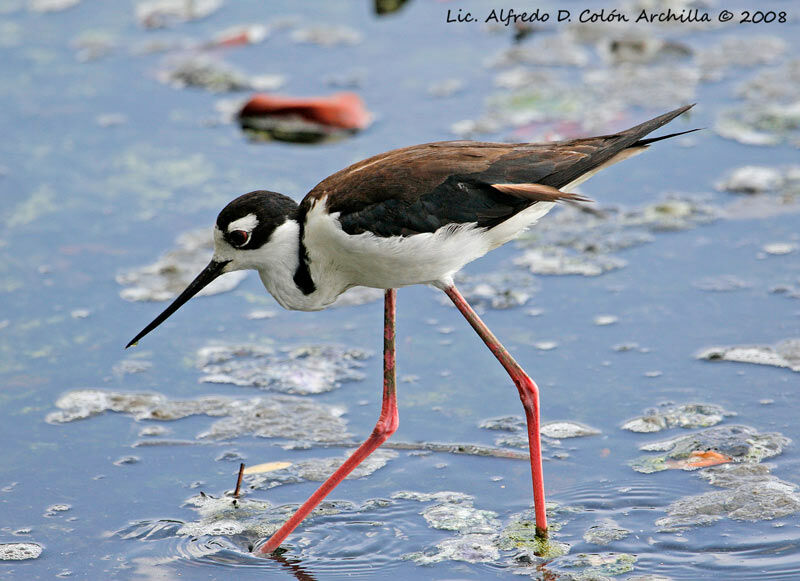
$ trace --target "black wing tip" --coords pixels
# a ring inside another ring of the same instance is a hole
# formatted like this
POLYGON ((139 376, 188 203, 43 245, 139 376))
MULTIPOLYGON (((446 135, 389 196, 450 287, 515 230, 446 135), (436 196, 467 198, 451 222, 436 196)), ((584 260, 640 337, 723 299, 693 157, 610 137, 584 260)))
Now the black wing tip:
POLYGON ((655 142, 699 130, 695 129, 673 133, 665 136, 643 139, 642 138, 663 126, 669 123, 677 117, 694 107, 697 103, 692 103, 680 107, 651 119, 622 132, 617 135, 627 140, 634 140, 626 147, 633 147, 646 146, 655 142))
POLYGON ((638 133, 644 131, 643 136, 670 122, 677 117, 694 107, 697 103, 692 103, 680 107, 658 116, 642 123, 622 133, 638 133))
POLYGON ((662 136, 644 139, 638 141, 634 143, 631 147, 645 147, 653 143, 675 137, 707 129, 708 128, 703 127, 695 128, 688 130, 673 133, 662 136))

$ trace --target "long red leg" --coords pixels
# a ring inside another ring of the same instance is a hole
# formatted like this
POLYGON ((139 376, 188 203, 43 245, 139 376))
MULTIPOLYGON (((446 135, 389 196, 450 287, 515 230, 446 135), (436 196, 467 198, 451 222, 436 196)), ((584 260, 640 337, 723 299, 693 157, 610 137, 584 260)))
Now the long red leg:
POLYGON ((519 365, 479 317, 460 293, 454 286, 443 289, 510 375, 518 390, 525 412, 528 431, 534 502, 535 506, 535 518, 537 534, 546 537, 547 530, 540 436, 539 403, 538 387, 519 365))
POLYGON ((258 549, 260 553, 270 553, 276 550, 286 538, 341 481, 395 432, 399 424, 399 418, 396 397, 395 352, 395 319, 396 293, 395 289, 388 289, 385 294, 384 359, 383 400, 380 415, 375 427, 368 438, 319 488, 267 542, 258 549))

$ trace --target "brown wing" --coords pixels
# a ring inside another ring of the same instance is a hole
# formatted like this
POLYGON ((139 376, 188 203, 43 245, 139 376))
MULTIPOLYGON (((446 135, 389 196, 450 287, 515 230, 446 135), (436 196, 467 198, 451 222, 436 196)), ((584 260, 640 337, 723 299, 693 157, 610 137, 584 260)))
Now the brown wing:
POLYGON ((692 106, 686 106, 617 134, 558 142, 537 144, 510 144, 463 141, 429 143, 390 151, 359 162, 326 178, 307 195, 300 207, 301 217, 314 201, 327 195, 328 212, 338 212, 343 229, 352 235, 371 230, 380 236, 409 235, 422 232, 430 232, 451 223, 474 223, 480 226, 491 227, 502 222, 537 201, 557 201, 561 199, 582 199, 558 190, 584 174, 595 169, 629 147, 643 147, 654 140, 641 141, 644 136, 675 118, 692 106))

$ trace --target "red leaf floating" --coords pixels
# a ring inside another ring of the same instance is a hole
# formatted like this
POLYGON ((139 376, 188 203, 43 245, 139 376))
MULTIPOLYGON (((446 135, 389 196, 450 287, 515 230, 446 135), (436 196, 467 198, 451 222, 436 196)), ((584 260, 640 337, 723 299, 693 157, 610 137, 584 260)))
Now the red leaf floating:
POLYGON ((358 130, 366 128, 371 122, 372 116, 366 109, 362 99, 356 94, 348 92, 344 92, 325 97, 319 97, 299 98, 261 93, 253 95, 240 111, 239 117, 270 116, 298 116, 306 120, 327 126, 351 130, 358 130))

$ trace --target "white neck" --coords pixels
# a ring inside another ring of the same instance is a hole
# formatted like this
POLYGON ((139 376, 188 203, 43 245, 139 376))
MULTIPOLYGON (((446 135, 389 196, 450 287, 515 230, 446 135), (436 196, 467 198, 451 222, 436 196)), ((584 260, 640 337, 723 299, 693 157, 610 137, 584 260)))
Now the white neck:
POLYGON ((265 287, 281 306, 287 309, 308 311, 319 310, 329 305, 344 289, 328 281, 320 281, 320 265, 312 264, 311 272, 316 288, 314 292, 306 295, 293 280, 299 264, 299 225, 296 220, 288 219, 275 229, 268 243, 258 249, 249 251, 247 264, 239 259, 237 267, 257 269, 265 287))

